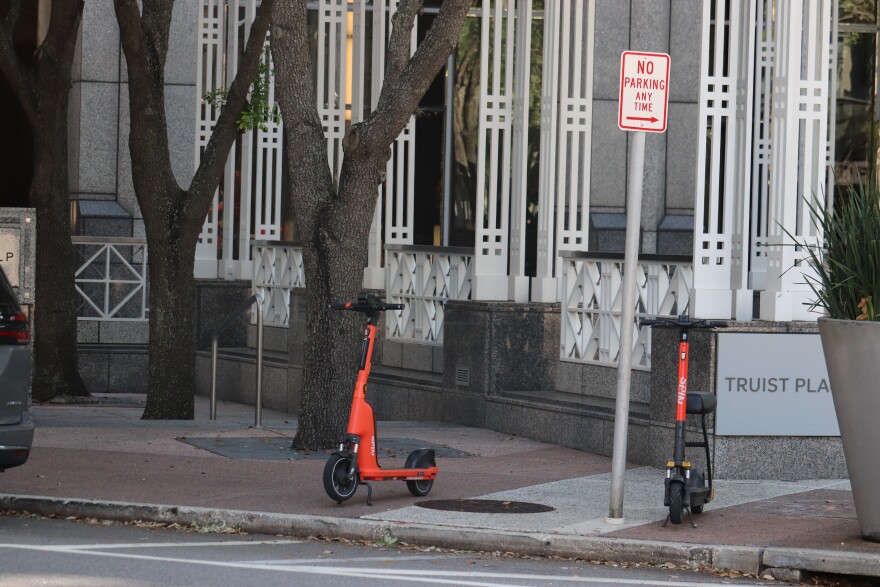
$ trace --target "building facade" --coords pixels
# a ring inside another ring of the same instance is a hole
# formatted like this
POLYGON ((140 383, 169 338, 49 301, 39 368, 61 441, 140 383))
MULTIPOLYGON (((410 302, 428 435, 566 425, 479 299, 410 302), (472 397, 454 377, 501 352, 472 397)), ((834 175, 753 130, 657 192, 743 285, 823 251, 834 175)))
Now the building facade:
MULTIPOLYGON (((876 58, 879 24, 875 0, 480 0, 474 3, 455 49, 392 150, 384 185, 378 192, 364 286, 406 303, 406 311, 388 315, 375 387, 385 394, 380 407, 391 417, 447 419, 521 433, 602 452, 610 451, 610 405, 622 327, 634 330, 632 398, 645 461, 666 432, 655 414, 666 405, 651 383, 658 378, 650 333, 619 320, 630 134, 617 129, 620 56, 625 49, 670 53, 668 132, 647 136, 636 316, 689 314, 741 323, 809 331, 815 318, 795 241, 813 243, 820 237, 808 217, 810 201, 832 201, 839 186, 876 170, 876 58), (536 414, 549 409, 557 421, 536 414)), ((139 384, 117 374, 118 344, 130 354, 147 340, 144 226, 131 187, 125 67, 110 0, 86 2, 71 103, 71 218, 85 248, 96 245, 86 238, 109 237, 107 252, 126 249, 128 279, 103 276, 104 289, 88 284, 89 258, 78 271, 84 303, 79 335, 96 390, 118 390, 139 384)), ((239 137, 203 229, 194 269, 205 314, 221 314, 249 291, 263 292, 271 355, 267 402, 295 411, 299 392, 302 270, 283 169, 284 128, 282 119, 239 137)), ((187 185, 218 111, 202 98, 231 81, 256 5, 254 0, 184 0, 176 2, 165 88, 175 173, 187 185)), ((316 105, 325 124, 329 165, 339 171, 345 128, 367 116, 381 91, 384 50, 397 0, 316 0, 308 5, 316 105)), ((436 16, 441 1, 428 0, 411 33, 414 50, 436 16)), ((247 349, 223 365, 223 369, 253 369, 247 349)), ((704 384, 712 389, 714 339, 709 338, 704 384)), ((819 438, 807 443, 836 455, 837 438, 819 438)), ((716 454, 746 441, 714 439, 716 454)), ((243 328, 236 345, 246 348, 254 333, 243 328)), ((210 366, 203 355, 198 379, 204 386, 210 366)), ((241 375, 224 378, 246 388, 241 375)))

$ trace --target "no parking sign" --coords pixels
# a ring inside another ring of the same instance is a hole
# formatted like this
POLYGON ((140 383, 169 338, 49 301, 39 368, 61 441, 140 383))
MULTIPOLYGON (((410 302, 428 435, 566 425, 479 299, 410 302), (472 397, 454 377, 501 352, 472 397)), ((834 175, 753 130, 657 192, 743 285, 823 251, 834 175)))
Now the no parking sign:
POLYGON ((621 74, 619 104, 619 127, 623 130, 661 133, 666 131, 668 103, 668 84, 670 64, 669 54, 626 51, 621 55, 621 74))

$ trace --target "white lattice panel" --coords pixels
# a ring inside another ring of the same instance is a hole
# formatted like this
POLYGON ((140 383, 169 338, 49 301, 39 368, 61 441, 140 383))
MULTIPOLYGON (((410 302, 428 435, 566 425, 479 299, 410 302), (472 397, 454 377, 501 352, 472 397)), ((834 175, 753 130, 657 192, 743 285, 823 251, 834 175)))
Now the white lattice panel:
POLYGON ((386 267, 387 287, 387 302, 405 304, 403 311, 387 312, 385 316, 388 339, 401 339, 442 345, 443 332, 444 305, 447 300, 470 300, 473 276, 472 256, 464 254, 455 254, 440 252, 387 251, 386 267))
POLYGON ((148 319, 148 258, 146 241, 142 239, 124 238, 115 239, 96 237, 73 237, 72 241, 79 263, 75 271, 75 289, 78 295, 77 320, 111 321, 144 321, 148 319))
MULTIPOLYGON (((621 331, 623 263, 619 260, 564 259, 562 320, 561 327, 561 360, 616 366, 619 357, 621 331)), ((633 367, 650 369, 650 341, 648 328, 638 329, 638 319, 644 317, 677 316, 688 311, 693 280, 692 266, 655 261, 641 261, 637 270, 637 297, 634 322, 629 327, 634 329, 633 367)))
MULTIPOLYGON (((262 295, 263 303, 263 313, 264 325, 288 327, 290 312, 290 297, 292 288, 305 288, 302 247, 277 244, 254 244, 252 292, 262 295)), ((255 324, 257 320, 256 315, 251 315, 251 322, 255 324)))

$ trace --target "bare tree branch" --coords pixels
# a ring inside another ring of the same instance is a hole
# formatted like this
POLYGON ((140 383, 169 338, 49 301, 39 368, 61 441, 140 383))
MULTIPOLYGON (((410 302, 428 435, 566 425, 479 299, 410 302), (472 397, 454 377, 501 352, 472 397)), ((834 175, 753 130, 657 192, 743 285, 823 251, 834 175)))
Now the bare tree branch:
POLYGON ((203 219, 206 213, 217 184, 216 178, 220 177, 228 156, 229 149, 237 136, 237 122, 247 99, 249 89, 257 74, 262 53, 269 27, 274 0, 263 0, 257 11, 250 30, 245 52, 239 63, 239 68, 226 96, 226 102, 215 125, 208 143, 200 159, 200 164, 195 174, 189 189, 189 196, 193 202, 187 214, 203 219))
POLYGON ((70 63, 65 64, 59 62, 60 56, 66 56, 70 61, 72 59, 84 5, 84 0, 67 0, 63 2, 56 2, 52 5, 50 25, 44 41, 40 48, 41 60, 49 59, 66 71, 70 71, 70 63))
POLYGON ((417 107, 422 97, 456 45, 463 24, 473 0, 444 0, 440 10, 426 36, 397 78, 392 80, 385 79, 376 108, 357 131, 361 135, 357 143, 363 148, 375 148, 379 146, 388 145, 398 136, 417 107))
POLYGON ((126 65, 131 75, 140 76, 147 76, 143 35, 141 30, 140 13, 136 0, 114 0, 114 5, 120 32, 120 41, 126 56, 126 65))
POLYGON ((401 0, 392 19, 392 28, 387 47, 384 77, 384 83, 395 82, 405 67, 411 55, 411 36, 416 16, 420 13, 423 7, 423 0, 401 0))

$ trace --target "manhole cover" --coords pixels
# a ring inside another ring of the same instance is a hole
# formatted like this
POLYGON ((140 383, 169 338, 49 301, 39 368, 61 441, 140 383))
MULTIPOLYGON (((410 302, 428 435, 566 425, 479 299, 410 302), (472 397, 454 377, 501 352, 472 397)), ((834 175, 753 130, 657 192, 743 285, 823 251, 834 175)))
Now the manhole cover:
POLYGON ((469 499, 459 499, 457 500, 434 500, 418 502, 414 505, 425 508, 446 511, 493 514, 498 513, 516 514, 539 513, 554 511, 554 507, 533 503, 512 501, 469 499))

